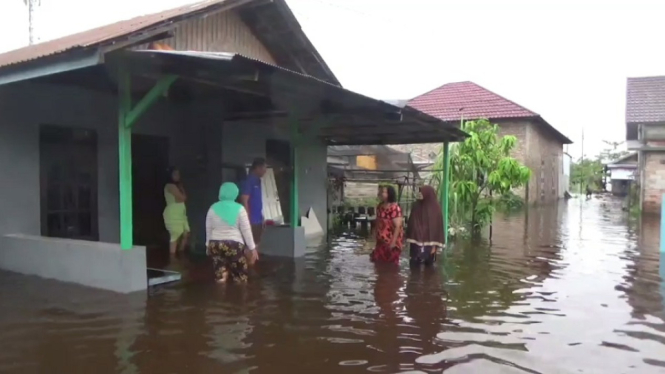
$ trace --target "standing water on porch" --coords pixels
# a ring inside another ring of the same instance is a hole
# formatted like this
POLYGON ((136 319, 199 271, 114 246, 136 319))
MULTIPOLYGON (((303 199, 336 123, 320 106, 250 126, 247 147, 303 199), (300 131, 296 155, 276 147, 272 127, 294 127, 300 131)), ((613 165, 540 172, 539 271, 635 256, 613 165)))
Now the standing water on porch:
POLYGON ((368 261, 361 234, 338 235, 328 248, 320 249, 299 263, 263 259, 250 285, 221 287, 211 282, 211 272, 206 263, 185 264, 189 272, 183 284, 152 290, 150 296, 125 296, 9 273, 0 273, 0 373, 335 373, 394 372, 497 373, 665 373, 664 281, 659 273, 658 220, 645 219, 638 230, 621 211, 621 201, 575 199, 557 206, 535 209, 510 217, 496 217, 492 244, 459 244, 431 271, 410 272, 403 258, 401 269, 377 269, 368 261))

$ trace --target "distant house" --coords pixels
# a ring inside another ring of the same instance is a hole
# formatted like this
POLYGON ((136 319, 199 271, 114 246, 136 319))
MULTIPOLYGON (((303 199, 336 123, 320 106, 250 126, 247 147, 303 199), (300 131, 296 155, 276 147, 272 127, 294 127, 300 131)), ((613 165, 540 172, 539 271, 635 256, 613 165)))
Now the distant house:
MULTIPOLYGON (((500 126, 500 136, 510 135, 517 136, 518 144, 512 155, 532 170, 532 177, 527 188, 517 192, 531 203, 546 203, 555 201, 562 197, 566 191, 563 144, 572 144, 572 141, 547 122, 538 114, 472 82, 460 82, 447 84, 407 101, 409 106, 450 123, 459 123, 461 119, 470 120, 486 118, 500 126)), ((399 146, 398 149, 425 157, 441 149, 438 143, 428 145, 417 145, 399 146)))
POLYGON ((419 178, 417 167, 409 154, 384 145, 350 145, 346 146, 328 146, 328 172, 330 176, 343 176, 346 181, 344 185, 343 198, 358 199, 356 198, 376 198, 378 185, 382 182, 390 182, 408 185, 412 184, 414 180, 419 178))
POLYGON ((637 153, 632 153, 612 162, 608 163, 606 167, 608 171, 610 187, 610 190, 613 195, 624 196, 629 193, 631 183, 634 181, 637 169, 638 157, 637 153))
POLYGON ((654 213, 660 211, 662 196, 665 191, 665 76, 651 77, 629 78, 627 82, 626 129, 626 141, 628 150, 637 152, 637 170, 640 189, 640 202, 643 212, 654 213))
POLYGON ((563 156, 562 169, 561 178, 559 181, 559 189, 560 193, 564 193, 569 190, 570 184, 570 177, 571 171, 572 159, 571 155, 564 151, 563 156))

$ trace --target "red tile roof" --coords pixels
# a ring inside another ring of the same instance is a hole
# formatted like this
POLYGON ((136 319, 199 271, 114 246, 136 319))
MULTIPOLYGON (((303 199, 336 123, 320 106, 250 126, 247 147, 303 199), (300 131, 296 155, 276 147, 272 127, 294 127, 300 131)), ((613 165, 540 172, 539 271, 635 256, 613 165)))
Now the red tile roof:
POLYGON ((628 78, 627 89, 626 124, 632 124, 655 123, 665 123, 665 76, 628 78))
POLYGON ((523 107, 472 82, 458 82, 444 85, 410 100, 408 105, 438 118, 448 121, 459 121, 462 117, 466 119, 473 119, 486 118, 490 119, 509 118, 538 117, 538 114, 523 107))
POLYGON ((555 136, 565 144, 569 144, 573 142, 549 124, 538 114, 472 82, 467 81, 447 84, 409 100, 408 105, 425 113, 446 121, 459 121, 463 118, 470 120, 484 118, 492 120, 501 119, 526 118, 535 120, 554 133, 555 136))

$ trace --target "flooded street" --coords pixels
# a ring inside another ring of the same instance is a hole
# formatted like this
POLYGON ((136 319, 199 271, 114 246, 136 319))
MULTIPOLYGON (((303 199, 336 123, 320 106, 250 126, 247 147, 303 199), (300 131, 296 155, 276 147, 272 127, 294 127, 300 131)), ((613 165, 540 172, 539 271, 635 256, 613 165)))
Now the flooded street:
POLYGON ((665 373, 665 284, 659 274, 659 220, 645 220, 640 227, 629 223, 619 201, 573 199, 556 207, 537 209, 511 217, 498 217, 494 225, 492 243, 457 244, 433 270, 412 272, 403 256, 401 268, 375 268, 364 251, 360 235, 348 234, 337 237, 328 249, 322 249, 297 262, 263 260, 250 284, 245 287, 214 285, 204 264, 195 265, 185 284, 153 290, 148 298, 143 295, 125 296, 14 274, 0 273, 0 373, 366 373, 665 373))

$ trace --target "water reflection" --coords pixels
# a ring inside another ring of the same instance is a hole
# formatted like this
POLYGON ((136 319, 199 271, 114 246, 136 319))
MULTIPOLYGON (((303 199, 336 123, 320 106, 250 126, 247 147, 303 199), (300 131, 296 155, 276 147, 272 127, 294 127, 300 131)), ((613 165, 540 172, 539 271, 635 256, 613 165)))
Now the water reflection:
POLYGON ((644 218, 639 226, 629 220, 618 201, 594 199, 588 201, 576 199, 560 205, 494 219, 492 241, 458 243, 433 269, 409 270, 406 257, 400 267, 371 265, 362 249, 363 233, 348 233, 336 237, 327 249, 315 250, 304 261, 261 260, 250 285, 221 287, 212 283, 209 264, 199 258, 185 264, 190 271, 182 285, 154 290, 149 296, 129 297, 8 273, 0 273, 0 373, 52 372, 81 373, 100 372, 141 373, 273 373, 277 372, 352 373, 372 372, 519 373, 582 372, 590 373, 665 372, 665 312, 665 276, 658 248, 659 220, 644 218))

